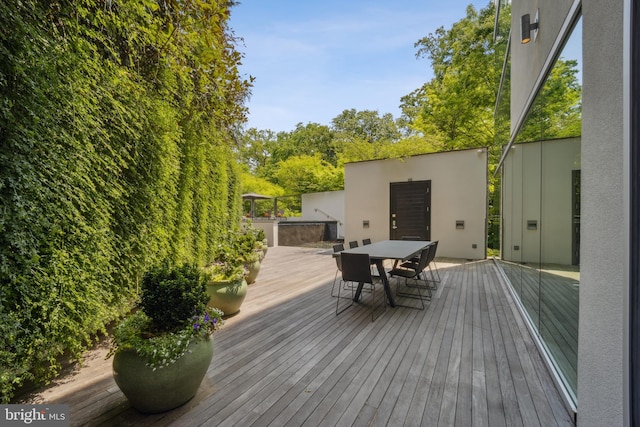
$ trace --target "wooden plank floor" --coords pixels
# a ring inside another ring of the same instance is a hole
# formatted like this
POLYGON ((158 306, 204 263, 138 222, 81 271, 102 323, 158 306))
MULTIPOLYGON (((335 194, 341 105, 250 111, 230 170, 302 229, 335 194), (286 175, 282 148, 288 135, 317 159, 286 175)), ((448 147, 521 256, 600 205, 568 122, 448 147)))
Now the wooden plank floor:
POLYGON ((577 390, 578 337, 579 303, 579 276, 577 272, 568 272, 545 270, 534 264, 524 265, 500 260, 500 264, 512 283, 515 291, 519 296, 532 321, 571 388, 577 390))
POLYGON ((471 262, 437 259, 442 282, 425 310, 389 308, 372 323, 368 304, 372 294, 363 292, 363 300, 336 317, 335 310, 336 299, 329 296, 336 267, 329 252, 316 249, 278 247, 269 249, 256 283, 251 285, 240 313, 228 320, 223 330, 215 335, 215 355, 208 372, 195 398, 182 407, 162 414, 144 415, 132 409, 113 381, 110 360, 103 359, 107 350, 105 341, 88 353, 83 366, 72 369, 51 385, 20 399, 21 403, 65 403, 70 405, 71 425, 142 426, 369 426, 573 426, 572 419, 562 402, 527 330, 497 274, 493 261, 471 262))

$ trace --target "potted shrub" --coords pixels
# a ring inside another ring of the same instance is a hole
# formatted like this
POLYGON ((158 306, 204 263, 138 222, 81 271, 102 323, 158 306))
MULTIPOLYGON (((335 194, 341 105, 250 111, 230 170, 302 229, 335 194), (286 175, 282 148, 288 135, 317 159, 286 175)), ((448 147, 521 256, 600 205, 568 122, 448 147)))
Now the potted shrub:
POLYGON ((218 245, 214 257, 214 261, 207 265, 204 270, 208 277, 206 287, 206 291, 209 297, 207 305, 222 310, 227 317, 238 312, 247 292, 247 283, 246 279, 247 271, 242 257, 239 252, 238 247, 237 240, 233 238, 233 233, 230 233, 228 237, 218 245))
POLYGON ((259 228, 255 228, 249 220, 245 225, 245 232, 251 234, 253 243, 255 249, 261 251, 262 255, 260 256, 260 260, 262 260, 266 254, 268 249, 268 241, 265 234, 264 230, 259 228))
POLYGON ((248 284, 252 284, 256 281, 261 265, 261 257, 262 251, 259 252, 254 249, 246 253, 243 257, 243 261, 247 271, 246 280, 248 284))
POLYGON ((144 413, 154 413, 166 411, 184 404, 194 396, 210 364, 213 354, 213 339, 211 334, 223 325, 222 312, 214 308, 207 308, 206 277, 198 266, 171 267, 166 264, 150 270, 143 276, 140 301, 137 310, 122 321, 114 330, 110 355, 114 355, 113 372, 116 383, 135 408, 144 413))
POLYGON ((247 269, 247 273, 246 280, 248 284, 254 283, 260 270, 261 265, 261 261, 264 255, 262 249, 262 245, 258 246, 257 233, 258 230, 249 225, 241 232, 236 235, 236 246, 239 253, 239 256, 247 269))
POLYGON ((268 250, 268 241, 263 230, 259 229, 257 235, 258 241, 261 242, 261 248, 260 248, 265 256, 268 250))
POLYGON ((256 239, 256 249, 260 250, 263 254, 262 257, 263 259, 266 255, 268 248, 268 243, 264 230, 260 229, 253 228, 252 231, 254 232, 256 239))

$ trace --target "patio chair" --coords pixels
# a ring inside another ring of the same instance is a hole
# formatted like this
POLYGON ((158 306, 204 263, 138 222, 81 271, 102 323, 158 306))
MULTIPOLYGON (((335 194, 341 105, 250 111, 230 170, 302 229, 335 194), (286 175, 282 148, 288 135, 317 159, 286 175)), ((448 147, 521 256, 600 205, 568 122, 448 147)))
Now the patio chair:
MULTIPOLYGON (((350 282, 341 281, 345 289, 352 288, 357 285, 350 282)), ((372 275, 378 277, 377 270, 375 263, 372 262, 371 269, 372 275)), ((358 247, 358 242, 356 241, 349 242, 350 249, 358 247)), ((334 245, 334 252, 336 251, 336 247, 338 246, 340 251, 344 250, 344 244, 338 244, 340 245, 334 245)), ((367 292, 371 292, 371 288, 365 287, 364 286, 363 291, 367 292)), ((336 262, 339 262, 340 257, 336 257, 336 262)), ((334 296, 333 293, 333 286, 332 289, 332 296, 334 296)), ((339 268, 341 272, 341 267, 339 267, 339 268)), ((335 284, 335 278, 334 280, 334 286, 335 284)), ((337 271, 336 276, 337 278, 337 271)))
MULTIPOLYGON (((377 276, 379 276, 379 272, 377 271, 377 267, 375 263, 372 263, 371 268, 372 275, 377 276)), ((370 238, 366 238, 362 240, 362 245, 365 246, 370 245, 372 242, 370 238)))
MULTIPOLYGON (((337 256, 333 258, 335 258, 336 264, 337 269, 335 274, 334 279, 332 286, 331 295, 332 297, 336 297, 338 295, 334 295, 334 290, 336 282, 339 279, 338 274, 341 273, 342 269, 341 260, 341 256, 337 256)), ((340 243, 341 244, 337 244, 333 245, 333 250, 334 254, 340 252, 344 250, 344 244, 340 243)), ((342 283, 342 282, 341 278, 340 281, 340 287, 342 283)))
POLYGON ((433 283, 435 289, 437 290, 437 284, 441 282, 441 280, 438 269, 437 270, 437 265, 435 261, 437 248, 438 244, 438 241, 434 241, 431 246, 432 251, 429 262, 427 265, 429 269, 432 278, 431 282, 433 283), (433 274, 435 270, 435 275, 433 274), (437 279, 435 278, 437 275, 437 279))
POLYGON ((396 290, 396 294, 399 296, 415 299, 419 299, 421 303, 421 309, 424 309, 424 300, 431 300, 432 296, 428 280, 425 278, 427 277, 422 274, 427 265, 431 252, 430 245, 421 251, 418 263, 406 262, 395 268, 389 271, 389 276, 402 277, 405 279, 404 284, 406 288, 416 289, 418 295, 408 292, 400 291, 399 286, 396 290), (421 289, 425 290, 426 294, 422 295, 421 293, 421 289), (409 280, 413 280, 413 283, 409 284, 409 280))
MULTIPOLYGON (((409 236, 405 235, 406 236, 401 236, 400 240, 407 241, 418 241, 420 240, 420 236, 416 236, 412 235, 409 236)), ((419 257, 417 256, 409 260, 417 263, 419 261, 419 257)), ((397 266, 398 268, 399 260, 395 260, 392 268, 394 268, 394 270, 397 266)))
MULTIPOLYGON (((342 263, 342 280, 346 282, 370 284, 372 289, 372 294, 371 304, 372 312, 371 311, 372 321, 375 320, 376 306, 375 302, 376 294, 375 289, 377 284, 383 284, 379 278, 372 276, 370 268, 371 262, 370 258, 368 254, 363 254, 341 253, 342 263)), ((347 307, 340 308, 341 293, 344 287, 340 286, 339 291, 338 300, 336 306, 336 314, 340 313, 353 304, 353 286, 351 289, 350 303, 347 307)), ((387 303, 385 294, 382 291, 382 311, 385 311, 387 303)))
MULTIPOLYGON (((427 249, 429 249, 429 256, 425 268, 428 268, 431 279, 424 279, 433 284, 433 289, 437 291, 437 284, 441 281, 435 260, 438 245, 438 241, 434 241, 427 249)), ((412 259, 401 264, 401 267, 406 268, 417 268, 418 258, 412 258, 412 259)))

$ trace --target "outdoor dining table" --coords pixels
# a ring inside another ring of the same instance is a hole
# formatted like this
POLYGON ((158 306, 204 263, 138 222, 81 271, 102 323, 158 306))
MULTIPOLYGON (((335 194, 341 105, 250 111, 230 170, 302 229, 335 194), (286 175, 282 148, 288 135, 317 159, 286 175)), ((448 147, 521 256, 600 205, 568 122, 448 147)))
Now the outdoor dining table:
MULTIPOLYGON (((340 253, 353 253, 368 254, 371 260, 376 266, 380 275, 387 298, 391 307, 395 307, 395 302, 390 288, 389 281, 384 268, 384 261, 388 259, 391 260, 405 261, 419 254, 422 250, 430 245, 432 241, 394 240, 386 240, 345 250, 333 255, 338 257, 340 253)), ((363 283, 359 283, 354 297, 354 301, 358 302, 363 287, 363 283)))

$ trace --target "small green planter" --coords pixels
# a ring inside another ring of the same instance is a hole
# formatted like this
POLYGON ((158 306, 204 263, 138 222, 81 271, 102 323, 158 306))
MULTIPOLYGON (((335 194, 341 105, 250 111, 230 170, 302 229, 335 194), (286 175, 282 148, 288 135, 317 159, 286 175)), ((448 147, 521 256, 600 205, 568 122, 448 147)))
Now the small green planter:
POLYGON ((114 380, 135 409, 144 413, 157 413, 167 411, 179 407, 194 397, 201 383, 213 357, 214 345, 212 337, 207 340, 199 340, 190 344, 187 353, 170 365, 154 370, 146 365, 146 360, 132 350, 124 350, 116 352, 113 362, 114 380))
POLYGON ((261 264, 260 260, 257 260, 253 262, 248 264, 247 263, 248 274, 247 272, 246 280, 248 284, 251 284, 255 282, 257 277, 260 270, 261 264))
POLYGON ((207 306, 217 308, 223 311, 225 317, 235 314, 240 311, 240 307, 246 296, 248 285, 246 280, 243 278, 233 281, 212 281, 207 284, 207 293, 210 298, 207 306))

